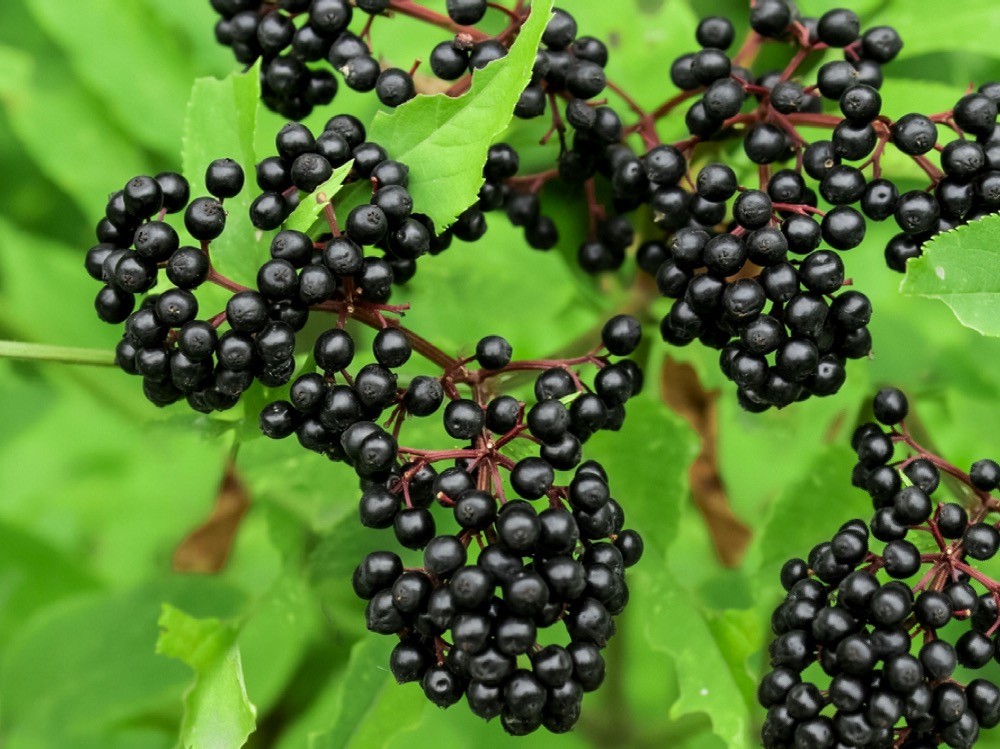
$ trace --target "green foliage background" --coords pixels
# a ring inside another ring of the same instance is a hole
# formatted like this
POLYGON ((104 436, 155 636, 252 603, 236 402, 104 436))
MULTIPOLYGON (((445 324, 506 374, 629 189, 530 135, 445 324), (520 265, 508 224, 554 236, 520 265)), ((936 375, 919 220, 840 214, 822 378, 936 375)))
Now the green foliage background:
MULTIPOLYGON (((228 747, 295 747, 508 746, 516 742, 458 708, 445 713, 429 707, 416 686, 395 687, 385 666, 390 642, 364 634, 361 607, 348 590, 348 573, 365 550, 387 539, 355 527, 356 485, 349 472, 286 443, 243 442, 236 463, 254 498, 225 572, 213 578, 172 573, 170 559, 178 542, 209 515, 233 444, 253 430, 147 406, 136 383, 112 369, 0 361, 0 744, 10 749, 228 747)), ((1000 436, 1000 342, 963 327, 941 302, 899 294, 899 277, 884 268, 880 250, 893 229, 879 225, 847 259, 848 272, 874 300, 875 356, 852 366, 848 385, 839 397, 760 416, 743 415, 729 396, 720 405, 720 460, 731 506, 753 532, 751 547, 738 570, 720 566, 685 482, 698 437, 658 401, 657 372, 667 350, 657 342, 648 349, 649 387, 620 435, 601 436, 587 446, 608 468, 613 486, 649 551, 630 579, 634 599, 608 652, 610 671, 606 687, 585 700, 584 720, 574 734, 516 740, 520 747, 751 747, 759 715, 752 699, 782 560, 806 551, 846 518, 866 514, 867 497, 850 487, 846 437, 876 385, 893 382, 917 399, 919 420, 958 465, 992 454, 1000 436)), ((195 77, 230 74, 235 64, 212 38, 213 15, 206 0, 7 0, 0 10, 0 338, 111 349, 116 334, 91 316, 93 288, 80 267, 107 194, 135 174, 179 167, 186 107, 195 77)), ((556 201, 565 252, 534 253, 497 217, 486 240, 425 261, 414 285, 399 296, 414 305, 411 326, 456 351, 493 331, 510 337, 521 357, 548 354, 587 334, 628 301, 629 277, 589 282, 568 263, 576 243, 572 204, 556 201), (467 314, 468 299, 478 300, 479 314, 467 314)), ((848 0, 868 24, 893 23, 908 45, 882 88, 888 115, 948 108, 969 83, 1000 77, 1000 11, 993 0, 848 0)), ((649 107, 670 96, 669 61, 692 47, 695 19, 710 12, 746 16, 738 0, 565 0, 583 31, 613 39, 610 75, 649 107)), ((187 147, 198 171, 209 157, 244 153, 254 145, 220 142, 201 130, 187 147)), ((403 21, 390 47, 402 67, 431 48, 428 33, 402 33, 403 21)), ((693 363, 706 384, 722 386, 713 355, 693 349, 670 354, 693 363)), ((342 92, 332 107, 373 119, 372 98, 342 92)), ((262 155, 280 120, 262 112, 256 149, 262 155)), ((902 189, 923 187, 921 176, 898 166, 902 189)), ((517 124, 508 137, 531 144, 535 125, 517 124)), ((525 170, 545 163, 545 151, 527 146, 525 170)), ((822 12, 830 2, 801 0, 804 11, 822 12)), ((663 137, 677 136, 680 117, 663 123, 663 137)))

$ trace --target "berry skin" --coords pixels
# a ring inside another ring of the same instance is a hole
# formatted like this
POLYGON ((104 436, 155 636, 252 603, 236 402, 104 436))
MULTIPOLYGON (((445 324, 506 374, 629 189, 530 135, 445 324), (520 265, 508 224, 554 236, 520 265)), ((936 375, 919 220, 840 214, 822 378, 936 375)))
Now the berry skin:
POLYGON ((619 315, 606 322, 602 330, 602 340, 609 353, 618 356, 626 356, 635 351, 639 344, 642 333, 641 326, 635 318, 629 315, 619 315))
POLYGON ((402 366, 410 357, 412 351, 408 337, 401 331, 394 328, 386 328, 378 332, 373 343, 373 352, 379 363, 386 367, 395 368, 402 366))
POLYGON ((174 172, 164 172, 156 175, 155 179, 160 188, 162 196, 162 209, 169 213, 175 213, 183 209, 188 203, 190 195, 190 188, 186 178, 174 172))
POLYGON ((482 408, 472 400, 456 400, 449 403, 444 412, 444 423, 447 433, 455 439, 466 440, 471 439, 483 429, 485 417, 482 408))
POLYGON ((332 167, 328 160, 319 154, 306 153, 298 156, 294 161, 291 168, 291 178, 294 185, 305 192, 313 192, 329 179, 332 174, 332 167))
POLYGON ((974 463, 970 469, 969 474, 972 484, 978 489, 985 492, 991 492, 997 489, 1000 484, 1000 465, 995 461, 988 459, 983 459, 974 463))
POLYGON ((176 288, 168 290, 159 296, 155 303, 154 310, 157 317, 166 327, 179 328, 194 319, 198 312, 198 300, 188 291, 176 288))
POLYGON ((543 34, 542 41, 545 46, 552 50, 563 50, 570 46, 577 36, 577 24, 573 16, 564 10, 556 8, 543 34))
POLYGON ((874 400, 873 405, 876 419, 883 424, 890 426, 901 423, 906 417, 909 409, 907 397, 899 390, 894 388, 883 388, 877 394, 874 400))
POLYGON ((412 77, 406 71, 396 68, 391 68, 380 72, 375 87, 376 94, 382 103, 391 107, 397 107, 413 98, 417 94, 412 77))
POLYGON ((208 167, 206 171, 205 183, 208 190, 213 196, 220 200, 234 197, 242 191, 245 180, 243 169, 238 163, 231 159, 220 159, 212 162, 208 167))
POLYGON ((351 239, 361 245, 373 245, 384 237, 388 229, 388 222, 385 215, 381 209, 374 205, 362 205, 353 209, 348 216, 346 224, 346 232, 351 239))
POLYGON ((512 348, 509 342, 502 337, 493 335, 484 337, 476 345, 476 361, 483 369, 496 370, 504 368, 510 363, 512 356, 512 348))
POLYGON ((891 132, 894 145, 906 154, 915 155, 922 155, 932 150, 937 141, 938 135, 936 125, 928 118, 919 114, 907 114, 900 118, 892 127, 891 132))
POLYGON ((187 207, 184 217, 185 228, 196 239, 204 241, 210 241, 220 236, 226 225, 226 215, 221 203, 211 198, 197 198, 187 207))
POLYGON ((792 13, 785 0, 762 0, 752 7, 750 14, 750 25, 758 33, 766 37, 776 37, 783 33, 792 21, 792 13))
POLYGON ((452 40, 440 43, 432 49, 429 61, 433 74, 442 79, 450 81, 456 80, 468 71, 469 63, 469 57, 468 52, 460 48, 452 40))
POLYGON ((138 176, 128 182, 123 191, 124 207, 129 215, 141 219, 149 218, 162 208, 163 202, 163 194, 159 183, 153 178, 145 176, 138 176))
POLYGON ((554 471, 548 463, 540 458, 527 457, 519 461, 511 472, 511 484, 518 495, 530 500, 539 499, 551 488, 554 480, 554 471))
POLYGON ((452 20, 461 25, 472 25, 477 23, 484 17, 487 10, 487 4, 486 0, 447 0, 446 8, 448 14, 452 20))
POLYGON ((444 392, 439 380, 436 378, 423 375, 419 375, 412 380, 404 398, 404 404, 410 414, 420 417, 428 416, 436 412, 443 402, 444 392))
POLYGON ((256 228, 266 231, 277 229, 285 219, 288 208, 287 202, 281 194, 272 192, 265 192, 254 200, 251 206, 250 213, 251 222, 256 228))
POLYGON ((857 40, 860 30, 860 20, 855 12, 845 9, 837 9, 825 12, 819 19, 816 29, 817 37, 824 43, 832 47, 844 47, 857 40))
POLYGON ((696 30, 696 38, 699 45, 724 50, 728 49, 734 41, 735 31, 733 24, 726 17, 712 16, 701 20, 696 30))

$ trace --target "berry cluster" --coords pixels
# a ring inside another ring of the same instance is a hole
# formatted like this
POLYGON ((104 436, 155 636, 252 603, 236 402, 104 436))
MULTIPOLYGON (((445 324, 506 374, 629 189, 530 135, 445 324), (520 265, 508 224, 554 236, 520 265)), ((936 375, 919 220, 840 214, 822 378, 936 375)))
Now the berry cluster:
POLYGON ((406 188, 410 172, 405 164, 389 159, 381 145, 365 141, 365 127, 351 115, 334 116, 317 139, 302 124, 287 124, 276 137, 277 154, 257 164, 256 176, 261 192, 249 210, 251 223, 261 230, 277 230, 299 204, 300 196, 320 188, 335 168, 352 162, 348 182, 371 186, 371 200, 350 210, 341 233, 332 208, 326 210, 331 230, 314 239, 302 231, 284 229, 272 235, 270 257, 258 270, 256 289, 248 289, 220 275, 211 265, 211 245, 225 230, 227 216, 224 203, 244 191, 246 178, 239 164, 229 159, 216 160, 207 168, 205 182, 210 195, 191 200, 188 182, 176 173, 136 177, 109 198, 105 216, 97 226, 98 243, 86 255, 87 273, 104 284, 94 303, 100 318, 112 324, 125 323, 123 338, 117 349, 117 362, 124 371, 143 377, 145 395, 157 405, 168 405, 183 397, 200 412, 232 408, 255 380, 270 388, 285 385, 294 374, 296 333, 304 328, 312 310, 340 314, 349 308, 372 323, 399 309, 386 304, 394 283, 403 283, 414 275, 418 256, 445 250, 457 228, 436 236, 429 218, 413 212, 413 201, 406 188), (234 292, 222 312, 200 319, 197 289, 207 282, 234 292), (183 225, 196 245, 182 245, 177 231, 164 218, 171 213, 183 213, 183 225), (170 286, 157 286, 162 269, 170 286), (136 296, 145 295, 136 311, 136 296))
MULTIPOLYGON (((598 347, 577 358, 516 361, 509 341, 497 335, 482 338, 471 357, 453 358, 393 318, 409 307, 387 305, 392 282, 411 278, 417 257, 445 249, 453 238, 476 240, 486 225, 477 207, 438 237, 427 219, 413 210, 408 168, 365 139, 365 128, 353 117, 339 114, 318 138, 297 122, 287 125, 276 136, 277 154, 256 165, 259 194, 248 209, 253 226, 272 233, 269 259, 260 266, 254 290, 223 276, 212 262, 212 244, 226 230, 226 203, 246 189, 242 167, 228 158, 210 163, 204 179, 210 196, 191 199, 189 182, 175 173, 135 178, 110 198, 85 264, 90 275, 104 284, 95 301, 100 319, 125 326, 116 361, 125 372, 142 376, 146 397, 161 407, 182 399, 203 413, 232 408, 255 381, 268 388, 287 388, 287 397, 267 404, 259 415, 260 429, 274 440, 295 436, 302 447, 353 467, 361 482, 360 521, 369 528, 391 528, 403 549, 424 550, 422 567, 405 570, 393 551, 368 556, 353 580, 358 594, 369 600, 367 622, 372 631, 401 636, 390 666, 400 682, 420 680, 429 699, 446 707, 466 693, 474 713, 487 719, 500 715, 507 731, 521 735, 544 725, 552 731, 568 731, 578 719, 583 692, 598 688, 605 668, 601 653, 629 596, 623 572, 642 556, 642 539, 624 526, 624 514, 599 463, 583 460, 583 445, 596 431, 621 429, 626 403, 643 388, 643 371, 628 357, 640 345, 642 330, 636 318, 621 314, 606 322, 598 347), (419 449, 399 444, 405 421, 438 415, 453 448, 419 449), (301 333, 313 313, 332 313, 336 322, 311 343, 313 371, 296 372, 301 333), (349 168, 350 197, 343 231, 321 188, 339 167, 349 168), (283 226, 301 200, 314 193, 325 218, 315 236, 283 226), (208 283, 230 292, 224 311, 201 318, 196 290, 208 283), (359 363, 351 322, 375 328, 370 361, 359 363), (434 374, 416 375, 401 384, 399 371, 416 352, 438 367, 434 374), (563 621, 570 638, 567 646, 537 644, 537 631, 563 621), (532 406, 506 393, 525 372, 536 374, 532 406), (167 214, 179 214, 195 246, 183 246, 167 214), (441 531, 429 507, 436 504, 448 510, 441 531), (596 368, 592 386, 583 384, 582 369, 596 368), (370 201, 356 205, 358 188, 371 190, 370 201), (482 550, 475 564, 467 556, 473 542, 482 550), (158 286, 161 269, 172 286, 158 286)), ((516 169, 517 154, 500 144, 491 149, 484 169, 488 183, 503 191, 502 180, 516 169)))
POLYGON ((977 461, 967 474, 918 444, 907 428, 908 400, 897 389, 885 388, 874 399, 875 422, 860 425, 851 440, 859 460, 852 480, 870 493, 876 513, 869 523, 857 519, 844 524, 830 540, 814 547, 806 560, 793 558, 782 567, 781 582, 788 594, 771 619, 776 638, 770 648, 771 671, 761 681, 757 697, 768 712, 761 735, 766 747, 806 746, 931 747, 943 744, 958 749, 973 747, 981 730, 1000 724, 1000 687, 987 677, 974 674, 996 658, 996 633, 1000 625, 1000 584, 982 571, 977 563, 993 559, 1000 548, 1000 530, 988 518, 1000 509, 1000 504, 992 495, 1000 485, 1000 465, 989 459, 977 461), (965 504, 932 499, 944 478, 963 487, 965 504), (904 448, 907 454, 899 458, 896 448, 904 448))
MULTIPOLYGON (((1000 209, 1000 138, 995 127, 1000 85, 990 83, 962 97, 951 111, 928 115, 910 113, 894 121, 882 113, 882 66, 898 56, 904 41, 887 25, 864 30, 856 13, 834 8, 817 17, 804 17, 790 0, 761 0, 749 9, 750 33, 735 51, 735 24, 719 15, 704 19, 695 31, 700 50, 678 56, 670 66, 670 80, 680 93, 648 111, 605 74, 609 46, 593 36, 580 36, 574 15, 557 8, 544 34, 530 83, 514 111, 521 118, 552 117, 543 144, 558 135, 558 157, 550 169, 519 175, 517 152, 507 144, 497 145, 478 204, 463 216, 456 231, 475 237, 485 231, 484 212, 502 208, 535 249, 550 249, 559 242, 559 227, 541 211, 544 187, 556 180, 581 189, 589 221, 588 235, 578 248, 578 263, 590 274, 620 269, 633 248, 639 267, 656 278, 661 294, 677 301, 661 326, 666 341, 680 345, 696 340, 721 351, 721 369, 737 386, 740 403, 753 412, 839 391, 845 379, 847 360, 869 355, 871 305, 862 291, 840 289, 850 283, 839 254, 862 246, 870 221, 895 220, 900 230, 885 246, 886 265, 900 272, 931 236, 1000 209), (892 146, 930 177, 928 189, 903 192, 881 173, 884 155, 892 146), (690 164, 703 163, 702 150, 736 139, 757 170, 754 187, 726 163, 712 162, 693 172, 690 164), (766 42, 791 48, 785 68, 757 70, 754 62, 766 42), (687 136, 673 144, 661 141, 657 123, 683 110, 687 136), (833 50, 839 54, 822 62, 807 81, 801 71, 833 50), (648 225, 647 217, 664 235, 640 237, 635 227, 648 225), (816 130, 830 130, 829 138, 807 139, 816 130), (839 114, 823 112, 825 100, 839 108, 839 114), (951 142, 939 144, 940 131, 953 133, 951 142)), ((399 13, 457 34, 434 48, 429 61, 434 75, 452 82, 451 95, 466 91, 470 69, 503 55, 528 11, 520 2, 513 11, 494 6, 510 23, 494 38, 476 29, 490 6, 479 0, 447 3, 448 17, 407 0, 358 5, 373 15, 399 13)), ((238 9, 258 20, 284 14, 289 17, 346 0, 318 0, 314 3, 251 3, 255 9, 227 8, 232 19, 238 9)), ((338 40, 366 56, 371 15, 360 37, 338 28, 338 40)))
MULTIPOLYGON (((473 27, 485 18, 490 4, 483 0, 449 0, 446 16, 408 0, 242 0, 210 0, 220 17, 215 27, 216 40, 232 49, 237 60, 249 66, 261 58, 262 97, 266 105, 290 119, 304 119, 315 107, 330 104, 340 84, 327 65, 342 76, 345 85, 356 92, 374 92, 382 104, 394 108, 412 99, 418 91, 414 78, 422 64, 418 59, 409 70, 395 67, 383 68, 372 49, 372 28, 375 18, 401 14, 453 32, 454 38, 437 44, 430 52, 428 62, 431 74, 443 81, 455 82, 451 90, 457 94, 466 90, 470 73, 506 56, 512 42, 528 14, 527 8, 516 11, 502 9, 510 24, 495 37, 473 27), (355 26, 358 34, 350 30, 356 9, 362 11, 355 26)), ((568 35, 572 43, 576 27, 554 21, 547 34, 556 45, 568 35)), ((595 84, 592 71, 581 71, 573 78, 589 91, 595 84)), ((539 104, 537 91, 533 89, 523 97, 532 100, 531 107, 544 110, 544 94, 539 104)))
MULTIPOLYGON (((369 553, 354 573, 354 592, 367 601, 366 622, 372 632, 400 637, 389 664, 399 683, 419 681, 428 700, 447 708, 465 696, 473 713, 487 720, 499 716, 506 731, 519 736, 543 726, 556 733, 570 730, 579 718, 583 693, 598 688, 605 672, 601 650, 615 631, 613 619, 629 601, 624 573, 643 553, 640 535, 624 528, 623 508, 611 495, 607 474, 597 461, 583 461, 582 444, 599 429, 619 430, 625 415, 624 403, 642 388, 642 371, 628 358, 611 364, 598 350, 576 360, 512 361, 512 346, 499 335, 481 339, 472 358, 454 360, 440 377, 417 375, 401 388, 393 371, 412 356, 411 337, 396 327, 383 327, 373 341, 374 359, 351 376, 346 372, 355 357, 354 338, 341 326, 318 337, 313 356, 322 373, 301 374, 290 387, 289 399, 270 403, 259 417, 263 433, 278 440, 295 434, 302 446, 353 466, 361 482, 360 523, 371 529, 390 529, 404 549, 423 550, 422 566, 406 568, 395 551, 369 553), (461 446, 432 451, 401 446, 398 441, 405 417, 426 418, 440 412, 444 431, 461 446), (517 371, 537 371, 532 407, 508 395, 489 395, 492 384, 517 371), (562 621, 570 638, 568 646, 538 644, 538 631, 562 621), (592 391, 584 386, 577 369, 589 365, 598 367, 592 391), (515 461, 508 453, 521 443, 537 453, 515 461), (557 485, 557 471, 574 472, 568 485, 557 485), (481 551, 473 564, 468 555, 473 542, 481 551), (431 506, 444 507, 445 517, 435 519, 431 506), (460 397, 460 386, 470 387, 473 397, 460 397), (516 497, 509 497, 502 472, 516 497), (439 521, 452 527, 441 533, 439 521)), ((635 318, 619 315, 605 324, 602 349, 619 357, 633 352, 642 333, 635 318)))

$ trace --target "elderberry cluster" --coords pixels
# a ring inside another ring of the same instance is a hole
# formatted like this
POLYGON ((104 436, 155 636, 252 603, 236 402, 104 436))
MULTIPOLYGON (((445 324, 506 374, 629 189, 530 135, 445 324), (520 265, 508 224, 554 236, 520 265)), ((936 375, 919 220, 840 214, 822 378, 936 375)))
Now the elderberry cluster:
MULTIPOLYGON (((361 481, 360 524, 372 529, 390 529, 403 549, 423 550, 421 567, 405 568, 399 555, 389 550, 370 553, 356 569, 353 581, 356 594, 367 601, 366 624, 373 633, 400 636, 389 665, 399 683, 419 682, 429 701, 446 708, 466 697, 471 712, 487 720, 499 716, 508 733, 524 735, 542 726, 553 732, 569 731, 579 718, 583 693, 597 689, 604 676, 601 651, 614 632, 614 620, 629 600, 624 570, 638 561, 643 549, 640 534, 624 528, 624 511, 611 494, 607 472, 595 461, 583 461, 582 446, 597 430, 619 430, 625 415, 624 404, 642 388, 642 372, 629 358, 611 363, 597 355, 583 359, 599 367, 592 390, 584 387, 577 372, 567 363, 512 361, 512 346, 498 335, 480 340, 474 357, 439 377, 415 375, 406 387, 397 387, 396 369, 409 358, 412 350, 405 334, 392 327, 381 329, 372 346, 376 362, 347 375, 354 353, 354 339, 341 327, 326 332, 318 339, 313 356, 323 374, 302 374, 291 386, 289 400, 272 402, 261 414, 261 428, 272 439, 296 435, 302 446, 353 466, 361 481), (507 394, 481 400, 460 397, 455 385, 480 385, 522 370, 538 370, 531 407, 507 394), (439 413, 446 434, 460 445, 452 450, 418 450, 397 444, 404 417, 425 418, 439 413), (562 621, 570 642, 540 646, 538 632, 562 621), (514 461, 507 450, 522 443, 536 453, 514 461), (557 472, 573 472, 568 485, 557 484, 557 472), (377 423, 388 409, 393 409, 383 427, 377 423), (469 556, 474 543, 480 550, 474 562, 469 556), (444 508, 437 518, 430 508, 444 508)), ((602 347, 611 355, 626 356, 639 344, 641 332, 636 319, 621 315, 605 324, 602 347)))
POLYGON ((781 583, 788 593, 771 618, 776 638, 770 646, 771 671, 761 680, 757 697, 768 713, 761 733, 765 747, 935 747, 943 744, 958 749, 973 747, 981 731, 1000 724, 1000 690, 994 681, 978 672, 997 657, 996 632, 1000 623, 1000 584, 985 574, 977 563, 993 559, 1000 547, 1000 532, 990 518, 1000 507, 991 494, 1000 486, 1000 465, 989 459, 976 462, 966 474, 918 445, 905 426, 909 405, 901 391, 886 387, 874 399, 875 422, 860 425, 851 440, 859 460, 853 481, 871 494, 876 513, 869 523, 857 519, 844 524, 829 541, 816 545, 806 559, 791 559, 781 570, 781 583), (972 504, 934 500, 944 474, 964 485, 972 504), (894 463, 898 446, 912 454, 894 463))
POLYGON ((283 229, 272 235, 269 259, 258 270, 255 289, 241 287, 215 273, 210 260, 212 242, 223 234, 228 216, 224 204, 245 190, 245 175, 239 164, 226 158, 210 163, 204 180, 210 195, 191 199, 189 182, 176 173, 136 177, 109 198, 105 216, 96 228, 99 243, 88 251, 85 265, 90 276, 104 284, 94 302, 99 317, 110 324, 124 323, 124 334, 115 354, 118 365, 126 372, 143 377, 143 390, 150 401, 162 407, 185 397, 194 409, 206 412, 232 408, 255 380, 270 388, 287 384, 294 373, 296 333, 304 328, 312 311, 336 312, 347 303, 376 308, 390 297, 393 283, 402 283, 413 277, 418 256, 445 250, 453 232, 435 236, 430 219, 414 212, 408 189, 408 166, 388 158, 382 146, 365 140, 365 127, 351 115, 334 116, 317 139, 304 125, 288 124, 276 137, 277 156, 266 158, 256 168, 257 184, 262 191, 249 207, 250 221, 261 230, 278 230, 299 204, 300 196, 314 191, 330 177, 334 168, 352 163, 346 182, 371 186, 372 198, 349 211, 343 233, 335 226, 315 239, 302 231, 283 229), (202 317, 196 290, 208 281, 234 292, 221 312, 202 317), (181 246, 180 234, 164 217, 182 212, 184 228, 195 244, 181 246))
MULTIPOLYGON (((262 58, 261 72, 262 98, 266 105, 289 119, 303 119, 317 106, 328 105, 334 98, 338 89, 337 79, 330 70, 310 64, 325 60, 344 75, 346 83, 353 89, 367 91, 378 88, 380 98, 401 103, 414 95, 412 78, 403 71, 392 69, 383 72, 364 40, 348 31, 354 12, 354 4, 345 0, 246 0, 211 0, 212 7, 221 17, 215 25, 215 34, 218 42, 231 48, 236 59, 249 66, 262 58)), ((363 8, 388 5, 383 2, 362 2, 357 5, 363 8)))
POLYGON ((1000 210, 1000 131, 996 122, 1000 96, 1000 83, 989 82, 959 99, 952 109, 934 118, 915 113, 907 114, 891 125, 892 143, 904 153, 919 156, 934 153, 939 144, 938 124, 943 123, 954 130, 950 131, 954 137, 941 148, 939 157, 941 174, 933 174, 933 183, 927 191, 911 191, 900 196, 889 180, 876 180, 869 183, 862 199, 862 207, 868 217, 877 220, 892 214, 901 230, 885 247, 886 265, 899 272, 905 272, 907 260, 921 255, 923 244, 940 232, 947 231, 1000 210))
MULTIPOLYGON (((390 0, 210 0, 220 17, 215 26, 216 41, 231 48, 237 60, 249 66, 261 58, 262 98, 266 105, 290 119, 304 119, 315 107, 330 104, 339 89, 337 79, 325 65, 340 73, 346 86, 357 92, 374 92, 382 104, 394 108, 412 99, 418 91, 413 76, 420 67, 419 60, 410 71, 395 67, 383 68, 370 46, 373 18, 408 8, 393 8, 390 0), (356 33, 350 31, 356 7, 367 21, 356 33)), ((606 45, 588 36, 577 40, 576 23, 570 14, 557 10, 542 39, 549 51, 539 55, 532 80, 518 103, 518 115, 531 118, 545 112, 547 92, 569 90, 573 95, 588 98, 598 95, 605 85, 603 67, 607 59, 606 45)), ((428 64, 432 74, 443 81, 457 81, 507 55, 516 31, 527 17, 528 10, 509 12, 512 22, 503 33, 492 36, 473 28, 485 18, 489 5, 485 0, 448 0, 446 17, 422 7, 416 17, 457 31, 454 38, 438 43, 429 53, 428 64)))

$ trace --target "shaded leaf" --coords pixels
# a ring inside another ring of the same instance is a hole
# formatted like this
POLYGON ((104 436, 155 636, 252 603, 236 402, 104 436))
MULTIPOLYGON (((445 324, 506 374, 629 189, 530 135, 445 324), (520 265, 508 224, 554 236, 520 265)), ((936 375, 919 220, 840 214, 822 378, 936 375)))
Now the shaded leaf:
POLYGON ((6 522, 0 521, 0 643, 4 643, 14 628, 25 621, 38 610, 58 600, 98 589, 99 583, 71 557, 45 541, 6 522))
POLYGON ((341 685, 338 710, 332 726, 327 730, 310 736, 309 749, 376 749, 383 747, 400 734, 409 733, 419 725, 428 703, 397 684, 387 668, 392 643, 387 639, 369 635, 354 645, 341 685))
POLYGON ((110 121, 97 103, 82 90, 79 84, 66 70, 56 66, 46 66, 21 50, 0 46, 0 66, 5 71, 0 80, 0 97, 14 132, 34 161, 47 177, 67 193, 94 224, 103 216, 108 194, 120 188, 134 175, 149 172, 152 168, 145 154, 110 121))
POLYGON ((142 2, 119 3, 108 0, 76 0, 70 3, 52 3, 47 0, 28 0, 28 7, 41 26, 65 51, 74 70, 89 88, 97 94, 132 138, 165 154, 175 153, 183 122, 182 102, 186 101, 195 71, 190 59, 183 53, 177 39, 157 17, 149 14, 142 2))
POLYGON ((689 499, 685 477, 696 450, 695 436, 682 422, 660 403, 644 395, 627 403, 628 414, 622 429, 619 433, 599 432, 586 444, 586 456, 600 461, 607 471, 612 492, 625 511, 626 527, 638 529, 649 547, 663 555, 675 538, 681 503, 689 499))
POLYGON ((193 611, 210 610, 228 616, 242 606, 243 598, 230 587, 204 577, 145 583, 130 591, 90 594, 54 604, 25 622, 3 651, 0 681, 4 686, 4 746, 39 747, 65 746, 95 748, 118 745, 115 737, 149 714, 170 715, 179 694, 190 679, 182 665, 156 655, 157 617, 164 599, 193 611))
POLYGON ((743 688, 748 680, 745 664, 747 658, 759 647, 757 638, 734 637, 731 624, 727 620, 713 621, 680 586, 671 570, 664 567, 656 577, 656 603, 653 607, 653 616, 647 622, 649 646, 669 655, 674 661, 680 696, 670 708, 671 717, 677 718, 690 713, 706 713, 710 717, 714 733, 724 740, 727 747, 734 748, 751 747, 757 745, 750 735, 751 709, 743 688))
POLYGON ((805 558, 814 544, 829 540, 841 524, 855 517, 870 518, 872 510, 870 499, 866 493, 852 486, 850 481, 851 471, 856 459, 850 448, 839 441, 818 456, 803 479, 791 485, 774 501, 759 541, 762 563, 758 578, 759 583, 764 587, 777 585, 777 573, 783 563, 793 557, 805 558))
POLYGON ((158 624, 161 630, 156 646, 156 653, 182 661, 195 671, 196 679, 184 696, 185 712, 181 727, 181 744, 184 749, 239 749, 255 729, 256 709, 249 699, 245 688, 239 649, 236 644, 239 627, 214 619, 196 619, 169 605, 164 605, 158 624))

